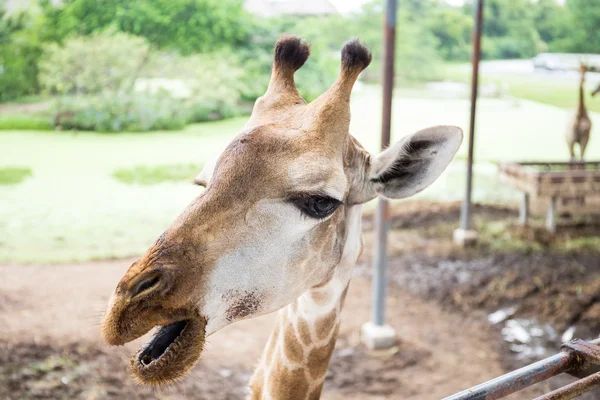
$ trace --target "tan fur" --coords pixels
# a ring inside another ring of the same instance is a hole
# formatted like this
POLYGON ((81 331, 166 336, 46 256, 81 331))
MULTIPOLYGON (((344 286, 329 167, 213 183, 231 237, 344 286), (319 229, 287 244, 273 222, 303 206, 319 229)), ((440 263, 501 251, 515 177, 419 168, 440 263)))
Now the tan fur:
POLYGON ((579 145, 580 155, 580 160, 583 161, 584 154, 589 140, 592 124, 587 112, 585 105, 585 96, 584 91, 585 75, 588 70, 587 66, 581 63, 580 68, 581 77, 579 87, 578 107, 569 124, 567 131, 566 138, 569 149, 571 160, 572 161, 576 160, 575 151, 575 144, 579 145))
POLYGON ((200 357, 206 336, 234 322, 279 310, 276 323, 249 387, 251 399, 301 400, 319 399, 340 326, 340 315, 354 266, 362 249, 360 237, 361 204, 383 193, 392 198, 406 197, 424 188, 444 170, 462 142, 462 131, 455 127, 436 127, 421 131, 407 138, 405 143, 372 157, 349 133, 351 90, 360 73, 371 61, 370 51, 357 40, 347 42, 342 49, 341 69, 337 81, 310 105, 299 96, 294 81, 294 72, 303 65, 310 53, 309 46, 298 38, 286 35, 276 45, 271 79, 265 95, 258 99, 248 123, 226 148, 216 162, 207 164, 195 181, 206 188, 167 229, 145 255, 130 266, 113 293, 102 326, 103 337, 111 345, 121 345, 139 337, 155 327, 182 327, 157 353, 141 352, 131 360, 132 370, 141 383, 152 385, 167 383, 185 374, 200 357), (302 204, 306 201, 328 200, 336 206, 326 215, 311 215, 302 204), (411 144, 419 151, 409 152, 411 144))

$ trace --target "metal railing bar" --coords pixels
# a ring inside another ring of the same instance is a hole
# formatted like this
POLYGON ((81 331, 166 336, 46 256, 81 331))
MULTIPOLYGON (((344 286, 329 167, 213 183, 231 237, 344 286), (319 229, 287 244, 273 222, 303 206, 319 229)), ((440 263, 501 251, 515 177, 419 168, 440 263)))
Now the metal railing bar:
POLYGON ((495 400, 509 395, 532 385, 550 378, 568 370, 574 365, 575 361, 571 354, 566 352, 565 351, 506 374, 456 394, 445 398, 442 400, 495 400))
MULTIPOLYGON (((600 361, 600 354, 597 347, 600 343, 600 338, 588 342, 577 339, 563 345, 560 353, 488 381, 456 394, 445 398, 442 400, 496 400, 504 397, 564 372, 580 377, 591 374, 596 374, 600 361)), ((576 384, 566 385, 566 394, 570 390, 581 390, 588 391, 597 388, 595 378, 590 378, 590 383, 587 379, 579 385, 583 385, 582 390, 576 384)))
POLYGON ((600 372, 599 372, 584 378, 576 381, 568 385, 564 386, 544 395, 538 397, 533 400, 568 400, 576 398, 587 392, 589 392, 600 387, 600 372))

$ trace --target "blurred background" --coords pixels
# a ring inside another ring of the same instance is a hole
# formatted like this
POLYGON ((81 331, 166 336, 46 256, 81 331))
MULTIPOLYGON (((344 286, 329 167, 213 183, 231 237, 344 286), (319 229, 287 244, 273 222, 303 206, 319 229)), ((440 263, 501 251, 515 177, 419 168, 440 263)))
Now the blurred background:
MULTIPOLYGON (((309 102, 333 84, 339 69, 339 50, 345 41, 357 36, 373 50, 373 63, 362 75, 353 95, 351 132, 372 153, 380 147, 383 0, 0 0, 0 399, 147 398, 243 399, 244 388, 271 328, 272 317, 236 324, 214 335, 193 375, 160 392, 138 387, 128 375, 127 357, 136 346, 110 350, 100 342, 98 322, 114 285, 135 256, 140 255, 202 189, 191 183, 207 159, 215 157, 244 124, 256 98, 263 94, 269 80, 274 42, 283 33, 297 34, 312 43, 312 55, 296 76, 297 88, 309 102)), ((452 232, 458 225, 460 201, 465 191, 466 141, 446 173, 431 187, 411 200, 392 203, 388 320, 402 339, 391 351, 372 353, 362 347, 357 336, 361 324, 370 318, 370 268, 373 233, 372 203, 365 206, 365 250, 357 268, 338 345, 324 389, 324 399, 437 399, 558 351, 558 344, 575 336, 587 338, 598 335, 600 324, 600 230, 594 214, 600 212, 598 197, 584 198, 588 207, 558 205, 559 225, 555 234, 543 228, 547 201, 532 199, 530 225, 518 225, 519 191, 498 181, 497 162, 569 161, 565 135, 569 118, 579 106, 580 61, 589 67, 583 87, 585 105, 593 126, 585 160, 600 160, 600 97, 590 97, 600 82, 600 0, 487 0, 485 4, 474 166, 474 227, 479 233, 478 245, 465 249, 452 245, 452 232)), ((474 24, 472 0, 399 0, 392 140, 434 124, 458 125, 468 130, 471 40, 474 24)), ((532 398, 558 383, 550 382, 508 399, 532 398)))

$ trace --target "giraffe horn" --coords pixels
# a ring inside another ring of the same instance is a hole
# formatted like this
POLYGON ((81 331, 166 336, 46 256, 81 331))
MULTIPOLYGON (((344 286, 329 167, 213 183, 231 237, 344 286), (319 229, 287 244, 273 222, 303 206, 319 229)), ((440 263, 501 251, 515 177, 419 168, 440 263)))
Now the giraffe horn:
POLYGON ((275 43, 273 69, 269 85, 266 94, 267 95, 286 93, 293 93, 299 97, 294 80, 294 73, 304 65, 310 54, 310 46, 304 41, 297 36, 289 35, 284 35, 275 43))
POLYGON ((316 123, 321 127, 320 131, 325 132, 329 135, 333 132, 339 131, 344 135, 348 133, 350 118, 350 96, 354 85, 360 74, 370 63, 372 59, 372 55, 369 49, 356 38, 345 43, 341 51, 341 70, 338 78, 334 84, 325 92, 310 104, 316 111, 318 115, 316 123))
POLYGON ((250 128, 272 120, 282 115, 282 113, 291 107, 298 104, 307 104, 298 92, 294 80, 294 72, 304 65, 310 54, 310 46, 298 37, 290 35, 284 35, 275 43, 273 68, 269 85, 265 94, 257 99, 251 116, 249 120, 246 124, 246 128, 250 128))

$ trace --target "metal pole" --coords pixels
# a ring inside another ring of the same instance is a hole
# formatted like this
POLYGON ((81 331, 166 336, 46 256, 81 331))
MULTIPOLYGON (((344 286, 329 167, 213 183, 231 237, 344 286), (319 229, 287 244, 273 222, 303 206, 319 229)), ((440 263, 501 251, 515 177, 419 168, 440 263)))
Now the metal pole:
POLYGON ((456 394, 445 398, 442 400, 494 400, 502 398, 535 384, 565 372, 577 377, 593 374, 589 379, 583 379, 536 399, 537 400, 554 400, 571 399, 570 395, 574 393, 581 393, 592 390, 600 386, 598 367, 600 366, 600 338, 588 342, 578 339, 574 339, 568 343, 561 345, 561 352, 542 360, 488 381, 456 394))
POLYGON ((555 355, 481 384, 449 397, 444 398, 443 400, 493 400, 500 399, 534 384, 540 382, 564 372, 574 365, 574 361, 570 354, 565 352, 562 352, 555 355))
POLYGON ((461 210, 460 228, 467 230, 471 228, 471 204, 473 154, 476 108, 478 92, 478 80, 480 56, 484 0, 476 0, 475 17, 475 28, 472 35, 473 46, 472 59, 471 97, 471 102, 470 119, 468 152, 467 165, 467 179, 465 199, 464 199, 461 210))
POLYGON ((568 385, 555 390, 549 393, 536 398, 535 400, 568 400, 576 398, 585 393, 590 392, 595 389, 600 388, 600 372, 574 382, 568 385))
MULTIPOLYGON (((372 317, 375 325, 384 325, 385 300, 386 292, 387 246, 387 241, 389 220, 388 201, 380 198, 378 204, 376 216, 376 239, 374 247, 372 295, 372 317)), ((383 101, 381 143, 382 150, 388 147, 390 143, 391 128, 392 99, 394 84, 394 69, 396 28, 397 0, 386 0, 385 28, 384 33, 383 88, 383 101)))

